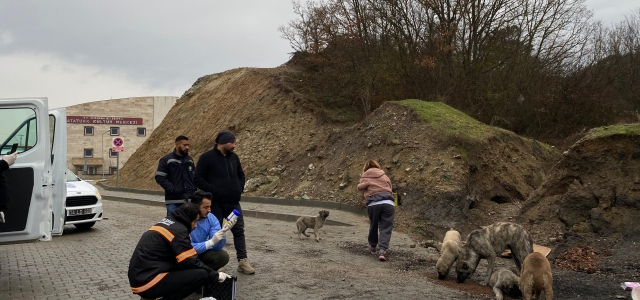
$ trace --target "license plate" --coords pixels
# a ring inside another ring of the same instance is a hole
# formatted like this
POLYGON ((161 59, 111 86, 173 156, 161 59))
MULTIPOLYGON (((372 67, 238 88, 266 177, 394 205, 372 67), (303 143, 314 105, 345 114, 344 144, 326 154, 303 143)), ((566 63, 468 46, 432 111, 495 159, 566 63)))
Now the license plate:
POLYGON ((68 216, 82 215, 89 214, 90 214, 92 209, 90 208, 86 209, 82 209, 72 210, 68 211, 68 216))

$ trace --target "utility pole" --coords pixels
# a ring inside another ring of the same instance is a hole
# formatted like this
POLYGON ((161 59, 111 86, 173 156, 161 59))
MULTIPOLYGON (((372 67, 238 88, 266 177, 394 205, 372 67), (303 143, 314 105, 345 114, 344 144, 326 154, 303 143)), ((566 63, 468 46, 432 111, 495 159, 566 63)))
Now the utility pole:
POLYGON ((111 132, 108 130, 103 133, 102 134, 101 140, 102 144, 102 150, 103 154, 102 158, 103 162, 102 167, 102 177, 103 181, 105 179, 104 175, 105 157, 104 139, 104 134, 111 132))

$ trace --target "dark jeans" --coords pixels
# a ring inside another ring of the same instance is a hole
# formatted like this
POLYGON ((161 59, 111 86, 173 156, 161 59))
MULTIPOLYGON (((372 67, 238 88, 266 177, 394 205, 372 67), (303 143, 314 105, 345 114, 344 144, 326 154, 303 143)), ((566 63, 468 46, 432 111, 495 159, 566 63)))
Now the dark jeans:
POLYGON ((224 226, 223 219, 225 218, 236 208, 241 214, 238 218, 236 223, 231 229, 232 234, 233 234, 235 250, 236 250, 238 260, 242 259, 247 258, 247 254, 246 247, 244 229, 244 220, 241 208, 240 203, 229 204, 217 203, 212 203, 211 208, 211 212, 219 221, 221 226, 224 226))
POLYGON ((216 271, 227 264, 229 260, 229 254, 224 250, 215 251, 213 250, 208 250, 203 253, 198 255, 198 259, 211 268, 216 271))
POLYGON ((370 221, 370 226, 368 238, 368 241, 371 246, 379 245, 379 249, 386 251, 389 247, 389 243, 393 227, 395 207, 389 204, 381 204, 377 205, 369 206, 367 208, 370 221))
POLYGON ((183 204, 181 203, 177 203, 175 204, 166 204, 167 216, 168 217, 170 216, 171 212, 175 210, 183 204))
POLYGON ((185 298, 195 292, 200 292, 205 284, 209 281, 207 271, 200 269, 191 269, 187 270, 182 270, 168 273, 162 280, 146 291, 137 295, 146 298, 154 299, 160 297, 164 300, 180 300, 185 298))

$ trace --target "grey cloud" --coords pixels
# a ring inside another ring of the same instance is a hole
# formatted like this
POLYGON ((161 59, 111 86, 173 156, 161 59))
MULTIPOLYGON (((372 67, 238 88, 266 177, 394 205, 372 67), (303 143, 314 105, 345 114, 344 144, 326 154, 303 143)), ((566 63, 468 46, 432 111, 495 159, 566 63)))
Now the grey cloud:
POLYGON ((243 66, 260 67, 274 67, 287 61, 290 50, 287 42, 279 38, 277 27, 294 18, 290 0, 248 1, 81 1, 3 1, 0 5, 0 32, 10 32, 13 42, 0 48, 0 54, 10 54, 30 52, 52 54, 77 64, 95 66, 106 72, 123 72, 133 81, 143 82, 153 87, 188 86, 201 76, 243 66))

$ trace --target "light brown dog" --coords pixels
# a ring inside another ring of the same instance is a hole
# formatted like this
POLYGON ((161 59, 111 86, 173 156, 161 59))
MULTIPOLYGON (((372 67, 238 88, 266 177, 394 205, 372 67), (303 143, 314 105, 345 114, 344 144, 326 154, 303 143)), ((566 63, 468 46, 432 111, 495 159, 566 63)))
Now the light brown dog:
POLYGON ((314 217, 307 216, 303 216, 298 219, 296 223, 298 231, 293 233, 298 233, 299 239, 302 239, 300 235, 301 233, 307 237, 311 237, 305 233, 307 228, 313 228, 315 237, 317 242, 319 242, 319 238, 318 235, 319 231, 323 226, 327 217, 329 216, 329 211, 325 210, 320 210, 318 216, 314 217))
POLYGON ((438 275, 438 279, 444 279, 449 273, 450 269, 453 264, 458 258, 461 247, 461 236, 459 232, 451 228, 445 235, 441 248, 441 255, 436 264, 436 268, 438 275))
POLYGON ((534 295, 534 299, 540 299, 541 293, 544 291, 545 299, 549 300, 553 298, 553 291, 552 286, 553 282, 550 263, 544 255, 537 252, 533 252, 526 257, 524 261, 519 282, 519 286, 522 291, 525 300, 530 300, 533 293, 534 295))
POLYGON ((490 279, 489 284, 492 288, 497 300, 503 300, 503 294, 504 294, 512 298, 518 298, 522 296, 522 293, 519 287, 519 277, 510 270, 504 268, 500 268, 493 273, 490 279))

